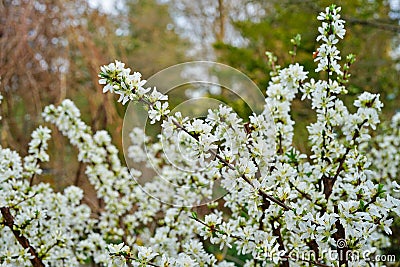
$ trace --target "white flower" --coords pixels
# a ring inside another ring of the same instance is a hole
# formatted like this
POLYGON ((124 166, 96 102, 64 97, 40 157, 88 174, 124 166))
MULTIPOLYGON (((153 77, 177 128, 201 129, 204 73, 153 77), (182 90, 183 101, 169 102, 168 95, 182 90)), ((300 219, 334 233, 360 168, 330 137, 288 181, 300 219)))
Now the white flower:
POLYGON ((107 247, 110 253, 111 254, 115 254, 117 255, 123 253, 128 253, 130 250, 130 248, 123 243, 119 243, 121 244, 109 244, 107 247))
POLYGON ((148 262, 154 259, 160 253, 153 252, 152 248, 149 248, 141 246, 137 246, 138 252, 138 260, 141 261, 148 262))

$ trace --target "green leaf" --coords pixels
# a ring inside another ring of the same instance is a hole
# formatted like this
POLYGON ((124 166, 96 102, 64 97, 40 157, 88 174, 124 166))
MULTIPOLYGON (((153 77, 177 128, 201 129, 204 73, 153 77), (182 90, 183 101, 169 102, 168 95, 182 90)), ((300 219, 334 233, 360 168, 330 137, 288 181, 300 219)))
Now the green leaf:
POLYGON ((360 200, 359 208, 361 211, 365 211, 365 202, 362 200, 360 200))
POLYGON ((196 212, 192 212, 192 214, 191 212, 192 218, 197 219, 198 217, 198 216, 196 212))

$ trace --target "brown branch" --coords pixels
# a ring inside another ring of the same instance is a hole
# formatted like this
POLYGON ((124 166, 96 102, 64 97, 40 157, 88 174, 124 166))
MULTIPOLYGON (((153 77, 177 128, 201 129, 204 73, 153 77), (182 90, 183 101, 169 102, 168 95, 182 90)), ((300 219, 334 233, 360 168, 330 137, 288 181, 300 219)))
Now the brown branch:
MULTIPOLYGON (((278 199, 272 196, 260 189, 257 189, 258 193, 265 199, 274 203, 280 206, 285 210, 288 211, 293 209, 278 199)), ((236 168, 222 157, 214 151, 210 150, 209 152, 213 154, 219 161, 232 170, 236 170, 236 168)), ((192 137, 196 140, 199 141, 199 137, 195 135, 190 132, 178 122, 174 119, 172 121, 177 128, 179 128, 192 137)), ((255 187, 249 178, 248 178, 243 174, 242 173, 241 178, 254 188, 256 188, 255 187)))
POLYGON ((319 260, 319 246, 316 241, 315 239, 311 239, 307 244, 311 249, 314 253, 317 258, 315 259, 318 260, 319 260))
MULTIPOLYGON (((339 241, 341 240, 345 240, 346 234, 345 235, 345 230, 343 226, 340 222, 340 220, 338 220, 335 222, 335 226, 337 230, 338 231, 334 233, 333 237, 335 240, 337 244, 337 248, 336 248, 338 256, 339 266, 343 266, 343 265, 347 267, 348 265, 348 258, 347 260, 348 250, 349 250, 347 246, 346 245, 342 247, 338 245, 339 241)), ((338 214, 338 209, 337 204, 334 208, 334 212, 338 214)))
MULTIPOLYGON (((307 200, 312 201, 313 201, 310 195, 307 193, 301 190, 297 187, 291 182, 289 180, 289 185, 295 189, 298 193, 301 193, 299 194, 307 199, 307 200)), ((317 204, 318 206, 318 203, 314 203, 317 204)))
POLYGON ((218 0, 218 18, 219 30, 216 35, 217 39, 217 41, 222 43, 224 41, 225 31, 225 15, 224 4, 224 0, 218 0))
POLYGON ((2 215, 4 219, 4 225, 10 228, 10 229, 20 245, 25 249, 28 249, 29 253, 34 257, 30 259, 30 260, 33 266, 36 267, 43 267, 45 266, 38 254, 36 250, 30 244, 28 239, 20 233, 20 231, 13 227, 15 226, 14 222, 14 218, 11 213, 9 207, 1 207, 0 209, 2 215))
MULTIPOLYGON (((333 187, 338 177, 343 169, 343 166, 347 156, 350 151, 351 147, 349 146, 348 145, 345 152, 342 156, 339 161, 339 165, 333 178, 329 177, 325 177, 323 178, 324 186, 324 191, 325 199, 328 200, 330 196, 333 191, 333 187)), ((357 124, 357 129, 356 129, 352 138, 352 141, 354 141, 359 137, 360 133, 360 131, 363 126, 367 121, 367 119, 365 119, 365 120, 358 125, 357 124)))
POLYGON ((83 171, 83 163, 84 162, 80 161, 77 169, 75 178, 74 183, 75 186, 79 186, 79 183, 81 175, 83 171))
MULTIPOLYGON (((275 218, 271 221, 272 231, 273 235, 277 237, 277 241, 279 245, 280 250, 285 251, 286 251, 284 244, 283 238, 281 232, 281 224, 277 221, 278 219, 279 218, 275 218), (279 226, 277 227, 274 226, 274 223, 277 222, 278 222, 279 226)), ((282 261, 282 262, 280 265, 280 266, 285 267, 289 267, 289 261, 282 261)))
POLYGON ((389 31, 396 33, 400 33, 400 25, 385 23, 374 20, 363 20, 361 19, 344 17, 344 20, 348 22, 349 24, 356 25, 368 26, 374 28, 375 28, 382 30, 389 31))

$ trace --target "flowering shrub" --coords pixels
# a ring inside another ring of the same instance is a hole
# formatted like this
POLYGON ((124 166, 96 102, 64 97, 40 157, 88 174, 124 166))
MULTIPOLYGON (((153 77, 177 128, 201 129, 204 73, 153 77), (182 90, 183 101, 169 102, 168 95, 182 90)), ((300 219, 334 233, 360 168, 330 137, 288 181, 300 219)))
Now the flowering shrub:
POLYGON ((72 185, 61 192, 54 192, 48 184, 34 182, 35 176, 41 174, 40 162, 48 161, 47 142, 50 137, 50 129, 41 126, 33 132, 28 155, 22 159, 17 152, 0 147, 0 232, 0 266, 77 266, 88 261, 100 266, 234 266, 351 266, 380 265, 372 257, 390 244, 391 225, 395 216, 400 216, 399 186, 395 180, 399 171, 400 115, 395 115, 392 120, 392 126, 372 138, 370 134, 379 124, 379 112, 382 106, 378 95, 365 92, 353 103, 357 111, 352 114, 338 97, 347 93, 345 85, 350 76, 349 69, 355 58, 350 54, 342 67, 340 53, 335 44, 345 35, 344 21, 339 18, 340 7, 330 6, 317 17, 322 23, 317 41, 321 43, 315 54, 316 72, 326 72, 326 79, 316 80, 307 78, 308 73, 297 63, 282 69, 275 64, 275 59, 268 53, 274 76, 268 86, 265 108, 261 114, 253 114, 246 124, 230 107, 222 106, 215 110, 210 110, 205 119, 191 119, 169 110, 168 97, 155 89, 145 88, 146 82, 137 71, 133 73, 119 61, 100 68, 100 84, 104 84, 104 92, 117 93, 122 104, 132 101, 142 103, 147 109, 151 123, 161 122, 162 131, 157 141, 151 141, 140 128, 132 129, 129 155, 133 161, 157 167, 158 173, 151 181, 141 185, 137 182, 141 172, 123 166, 107 132, 101 131, 94 133, 80 118, 80 113, 71 100, 65 100, 58 107, 51 105, 45 108, 43 116, 46 121, 55 125, 79 151, 78 160, 85 164, 86 174, 103 204, 99 210, 94 210, 82 203, 83 191, 72 185), (309 99, 318 119, 308 127, 311 155, 302 154, 292 145, 294 121, 290 117, 291 102, 297 95, 309 99), (213 191, 217 183, 227 192, 221 200, 213 200, 213 191), (207 202, 207 209, 197 208, 207 202), (222 253, 212 253, 210 247, 214 249, 222 253))

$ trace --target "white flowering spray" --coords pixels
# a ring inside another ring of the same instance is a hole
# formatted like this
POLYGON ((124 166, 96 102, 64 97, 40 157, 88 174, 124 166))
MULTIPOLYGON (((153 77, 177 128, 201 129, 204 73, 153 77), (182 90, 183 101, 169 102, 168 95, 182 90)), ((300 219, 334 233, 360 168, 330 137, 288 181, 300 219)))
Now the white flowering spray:
POLYGON ((48 161, 49 157, 46 151, 48 141, 50 137, 50 129, 41 126, 32 133, 32 138, 28 150, 29 154, 23 159, 16 152, 6 148, 0 148, 0 209, 1 213, 0 228, 0 266, 26 266, 30 263, 34 266, 49 266, 63 263, 69 266, 76 266, 79 262, 75 254, 78 244, 84 239, 89 228, 90 217, 91 213, 88 207, 80 202, 83 196, 83 191, 79 188, 72 186, 65 189, 63 193, 55 193, 49 185, 44 183, 34 184, 33 179, 42 172, 38 163, 48 161))
POLYGON ((371 138, 370 131, 377 129, 382 104, 378 95, 365 92, 354 102, 355 112, 351 113, 338 96, 348 93, 345 87, 354 56, 349 54, 343 64, 336 44, 345 36, 344 21, 340 19, 340 8, 331 6, 317 16, 322 22, 317 39, 321 44, 315 53, 316 71, 324 73, 326 78, 320 80, 308 79, 308 74, 298 62, 281 69, 271 53, 267 53, 273 68, 272 77, 266 91, 265 107, 262 113, 252 115, 246 124, 230 107, 224 106, 209 111, 205 118, 191 120, 180 113, 170 114, 167 96, 152 88, 147 87, 139 72, 133 72, 118 61, 102 67, 99 76, 104 91, 117 94, 122 104, 133 101, 142 103, 147 109, 151 123, 161 122, 162 131, 155 142, 145 136, 143 129, 134 128, 130 135, 132 143, 127 153, 132 160, 157 170, 157 174, 147 183, 140 185, 135 181, 142 173, 123 166, 107 131, 95 132, 81 120, 79 111, 71 100, 64 100, 59 106, 49 105, 43 112, 44 121, 54 124, 78 151, 78 159, 85 167, 85 172, 96 193, 99 205, 90 207, 82 203, 84 192, 73 185, 58 193, 53 191, 49 185, 35 180, 43 172, 39 163, 48 161, 47 146, 51 130, 41 126, 33 132, 27 156, 22 159, 18 153, 7 148, 0 148, 0 266, 79 266, 87 261, 96 266, 172 266, 176 267, 207 266, 219 267, 298 266, 380 266, 381 262, 373 262, 374 256, 390 245, 391 223, 400 216, 399 185, 395 180, 399 173, 400 115, 394 115, 390 127, 380 127, 378 134, 371 138), (311 156, 303 154, 293 146, 293 121, 291 117, 291 102, 297 97, 310 99, 318 119, 308 127, 311 156), (213 190, 217 181, 227 193, 219 200, 213 200, 213 190))
MULTIPOLYGON (((322 266, 337 266, 366 265, 370 258, 360 257, 355 263, 349 255, 361 255, 363 251, 380 254, 380 249, 389 245, 387 235, 391 233, 390 227, 392 220, 389 215, 392 211, 399 216, 399 200, 387 193, 385 186, 374 178, 377 174, 370 166, 372 162, 358 146, 370 140, 369 131, 379 123, 378 113, 383 108, 378 95, 365 92, 353 103, 358 110, 352 114, 338 97, 347 93, 345 85, 350 76, 349 69, 355 59, 353 55, 347 56, 344 65, 340 65, 341 57, 336 45, 345 36, 344 21, 340 19, 340 7, 332 6, 319 14, 318 19, 322 21, 317 40, 322 43, 314 55, 318 65, 315 71, 327 73, 325 80, 307 80, 307 72, 297 63, 281 69, 278 65, 268 87, 265 110, 261 115, 252 115, 247 125, 229 109, 222 107, 218 110, 211 111, 205 120, 182 121, 182 114, 170 115, 160 110, 153 110, 154 103, 143 101, 147 96, 131 91, 127 93, 120 89, 119 83, 130 79, 130 70, 122 70, 117 78, 104 81, 104 77, 112 77, 114 63, 102 69, 101 82, 113 87, 118 94, 131 95, 130 99, 142 101, 149 110, 151 120, 163 118, 163 137, 172 148, 178 143, 200 156, 200 165, 209 157, 206 168, 196 174, 207 174, 207 178, 220 174, 222 186, 229 192, 224 198, 224 205, 230 209, 230 217, 215 211, 201 218, 194 212, 191 216, 198 224, 198 235, 221 248, 234 246, 239 254, 250 255, 252 259, 246 261, 245 266, 262 266, 277 264, 283 266, 300 266, 311 264, 322 266), (308 127, 312 155, 302 155, 292 144, 294 123, 290 115, 290 103, 300 91, 302 99, 311 99, 312 107, 317 112, 317 121, 308 127), (305 259, 297 256, 313 251, 312 257, 305 259), (339 256, 333 257, 325 251, 333 251, 339 256), (176 139, 183 132, 187 138, 176 139), (275 127, 271 131, 271 120, 275 127)), ((162 255, 168 257, 164 250, 157 250, 158 243, 150 246, 160 254, 152 260, 154 265, 161 264, 162 255)), ((140 152, 140 144, 134 142, 130 156, 135 157, 133 151, 140 152)), ((174 180, 186 175, 175 172, 175 177, 164 175, 174 180)), ((194 195, 187 204, 196 204, 194 195)), ((181 158, 178 152, 168 158, 181 158)), ((166 165, 161 170, 172 170, 166 165)), ((390 182, 390 188, 398 185, 390 182)), ((165 235, 166 240, 172 237, 165 235)))

